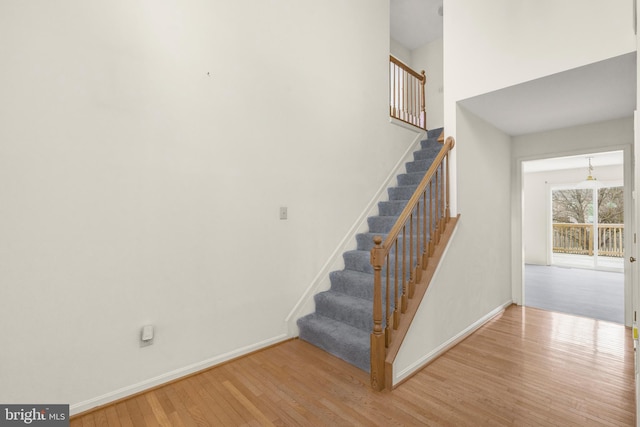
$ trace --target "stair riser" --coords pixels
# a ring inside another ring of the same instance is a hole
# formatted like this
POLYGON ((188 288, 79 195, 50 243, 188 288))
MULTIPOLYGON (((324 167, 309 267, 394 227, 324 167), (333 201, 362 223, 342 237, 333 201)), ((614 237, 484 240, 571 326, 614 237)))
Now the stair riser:
MULTIPOLYGON (((370 274, 374 275, 374 270, 372 264, 363 264, 359 270, 353 270, 356 271, 360 271, 364 273, 370 274)), ((410 269, 409 258, 407 257, 405 262, 406 268, 404 273, 405 275, 405 280, 409 282, 410 274, 410 269)), ((396 274, 395 263, 391 263, 390 268, 390 278, 394 279, 396 274)), ((386 276, 386 267, 383 267, 381 271, 381 277, 384 279, 386 276)), ((399 265, 398 270, 398 274, 399 280, 402 276, 402 265, 399 265)), ((415 268, 416 262, 415 256, 413 265, 415 268)))
POLYGON ((378 205, 379 215, 386 216, 396 216, 400 215, 406 205, 407 201, 385 201, 383 202, 379 202, 378 205))
POLYGON ((408 162, 406 164, 406 171, 407 173, 426 172, 430 166, 432 162, 425 160, 416 160, 418 161, 408 162))
MULTIPOLYGON (((379 215, 382 216, 395 216, 395 217, 399 216, 402 212, 408 201, 398 200, 394 200, 392 201, 386 201, 378 203, 379 215)), ((436 192, 434 190, 434 195, 436 192)), ((435 201, 435 197, 433 200, 435 201)), ((435 204, 434 207, 435 210, 435 204)))
MULTIPOLYGON (((373 240, 374 236, 379 236, 382 238, 383 242, 386 237, 386 233, 365 233, 356 235, 357 245, 357 250, 361 251, 365 251, 369 252, 374 246, 373 240)), ((411 242, 410 235, 409 237, 407 232, 406 245, 405 249, 408 253, 411 242)), ((401 252, 404 239, 399 235, 398 242, 398 247, 401 252)), ((415 246, 417 243, 418 235, 416 230, 414 230, 414 235, 413 242, 415 246)), ((430 236, 429 230, 427 230, 426 239, 428 243, 430 236)), ((424 237, 424 234, 421 229, 420 238, 421 243, 424 237)), ((390 252, 391 254, 395 254, 395 248, 392 248, 390 252)))
POLYGON ((442 133, 443 129, 444 128, 436 128, 427 131, 427 137, 430 139, 437 140, 442 133))
MULTIPOLYGON (((322 316, 341 322, 358 329, 366 333, 370 333, 373 329, 373 305, 371 300, 367 300, 367 306, 352 307, 354 306, 336 304, 336 299, 330 296, 331 292, 324 292, 315 296, 316 309, 316 313, 322 316)), ((391 296, 392 303, 390 307, 390 311, 394 310, 395 305, 393 301, 395 297, 391 296)), ((385 307, 385 299, 383 294, 383 299, 382 303, 385 307)), ((387 322, 383 321, 383 329, 387 322)))
POLYGON ((398 186, 412 186, 410 185, 417 186, 421 182, 424 177, 424 173, 414 173, 412 174, 404 174, 398 175, 397 180, 398 186))
MULTIPOLYGON (((331 280, 331 291, 340 293, 365 300, 373 301, 373 275, 369 275, 370 279, 366 282, 349 280, 349 277, 340 274, 340 272, 334 272, 330 274, 331 280)), ((385 301, 386 289, 386 280, 382 280, 382 288, 383 306, 385 301)), ((392 281, 391 285, 393 286, 394 282, 392 281)))
POLYGON ((377 216, 375 217, 369 217, 368 219, 369 233, 388 233, 397 221, 397 217, 389 217, 377 216))
POLYGON ((362 280, 354 282, 344 275, 339 271, 330 273, 331 289, 336 292, 340 292, 354 297, 372 300, 373 296, 373 276, 370 276, 369 280, 366 281, 362 280))
POLYGON ((413 153, 413 161, 420 160, 428 160, 432 162, 435 158, 439 152, 440 147, 434 147, 429 145, 429 146, 423 148, 413 153))
POLYGON ((330 293, 322 293, 315 296, 316 313, 326 317, 332 318, 369 333, 373 329, 372 310, 372 303, 367 300, 367 307, 342 305, 336 302, 336 299, 325 296, 330 293))
MULTIPOLYGON (((411 199, 415 193, 416 189, 414 187, 413 191, 408 190, 396 190, 399 188, 409 188, 407 187, 398 187, 394 190, 393 188, 388 190, 389 192, 389 197, 390 201, 407 201, 411 199)), ((436 195, 439 194, 439 190, 440 189, 436 190, 434 182, 433 187, 433 197, 431 197, 432 204, 436 199, 436 195)), ((426 197, 428 203, 429 201, 429 186, 427 186, 426 191, 426 197)), ((421 202, 424 202, 424 197, 423 195, 421 202)))
MULTIPOLYGON (((373 239, 374 235, 381 235, 383 242, 386 237, 384 233, 377 234, 377 233, 358 234, 356 237, 357 243, 357 249, 363 251, 370 251, 374 246, 373 239)), ((403 238, 399 236, 398 245, 401 249, 403 242, 403 238)), ((392 253, 394 253, 396 249, 392 249, 392 253)))
POLYGON ((314 323, 305 322, 303 317, 298 323, 299 329, 299 338, 312 344, 334 355, 367 372, 370 370, 370 360, 369 343, 367 339, 353 343, 345 343, 340 338, 335 336, 324 330, 319 329, 314 323))
MULTIPOLYGON (((359 252, 350 252, 344 254, 345 265, 345 269, 371 274, 374 273, 373 267, 370 262, 370 254, 366 252, 357 251, 359 252)), ((390 277, 395 277, 395 262, 393 256, 390 263, 390 277)), ((407 255, 405 263, 406 267, 405 274, 407 278, 410 273, 409 255, 408 257, 407 255)), ((382 277, 386 277, 386 264, 381 271, 382 277)), ((413 267, 417 264, 417 257, 414 253, 413 260, 413 267)), ((401 263, 399 266, 398 273, 399 277, 402 277, 401 263)))
POLYGON ((409 200, 415 192, 417 187, 415 186, 401 186, 397 187, 393 187, 388 189, 389 200, 409 200))
POLYGON ((433 139, 429 138, 430 139, 421 140, 421 141, 420 145, 421 149, 430 149, 439 151, 442 147, 444 145, 437 141, 437 139, 433 139))

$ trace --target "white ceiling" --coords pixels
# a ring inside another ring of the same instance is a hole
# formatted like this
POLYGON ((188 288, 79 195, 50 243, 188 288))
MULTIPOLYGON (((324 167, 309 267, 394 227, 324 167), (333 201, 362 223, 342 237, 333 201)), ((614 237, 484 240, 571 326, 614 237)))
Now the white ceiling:
POLYGON ((636 105, 636 53, 634 52, 532 81, 461 101, 460 104, 506 133, 513 136, 632 116, 636 105))
POLYGON ((443 0, 390 0, 390 27, 391 37, 409 50, 415 49, 435 40, 439 39, 443 37, 443 28, 442 19, 437 10, 442 6, 443 0))
POLYGON ((523 162, 523 172, 528 173, 573 169, 584 169, 586 177, 587 174, 589 159, 591 159, 591 163, 594 169, 594 176, 597 176, 597 168, 599 167, 623 164, 623 151, 613 151, 611 152, 606 152, 546 159, 536 160, 523 162))

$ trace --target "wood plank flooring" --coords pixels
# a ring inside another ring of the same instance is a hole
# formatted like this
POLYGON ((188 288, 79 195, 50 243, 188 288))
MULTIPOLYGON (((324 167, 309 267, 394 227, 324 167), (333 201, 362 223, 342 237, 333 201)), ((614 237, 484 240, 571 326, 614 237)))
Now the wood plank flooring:
POLYGON ((72 418, 70 426, 278 426, 418 426, 441 425, 465 426, 502 425, 553 426, 587 425, 632 426, 635 422, 633 345, 629 330, 622 325, 530 308, 511 306, 503 313, 391 392, 373 392, 369 386, 368 374, 300 340, 293 340, 103 408, 72 418))

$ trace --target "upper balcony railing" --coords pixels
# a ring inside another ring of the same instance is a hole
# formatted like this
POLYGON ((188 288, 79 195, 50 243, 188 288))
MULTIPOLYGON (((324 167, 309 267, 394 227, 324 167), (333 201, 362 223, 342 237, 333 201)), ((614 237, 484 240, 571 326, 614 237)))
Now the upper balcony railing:
MULTIPOLYGON (((558 253, 577 254, 590 256, 594 255, 594 241, 593 224, 581 224, 553 223, 553 252, 558 253)), ((617 257, 624 257, 624 224, 598 224, 598 255, 602 256, 617 257)))
POLYGON ((395 57, 390 56, 389 70, 390 92, 390 116, 394 118, 422 129, 426 129, 425 89, 426 77, 424 69, 420 74, 410 68, 395 57))

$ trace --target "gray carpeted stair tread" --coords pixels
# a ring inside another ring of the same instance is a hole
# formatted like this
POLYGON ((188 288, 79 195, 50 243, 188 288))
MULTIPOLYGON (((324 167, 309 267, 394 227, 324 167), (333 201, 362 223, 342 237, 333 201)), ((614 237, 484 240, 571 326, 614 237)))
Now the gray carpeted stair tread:
POLYGON ((438 139, 443 130, 443 128, 441 127, 439 128, 435 128, 427 131, 427 136, 430 140, 431 139, 437 140, 438 139))
POLYGON ((359 298, 333 291, 326 291, 314 295, 317 314, 337 320, 367 332, 371 332, 373 328, 372 311, 372 301, 359 298))
POLYGON ((355 250, 351 250, 343 253, 343 257, 345 264, 345 270, 349 270, 362 272, 370 274, 373 274, 373 268, 370 262, 370 251, 355 250))
POLYGON ((408 201, 409 200, 394 200, 392 201, 383 201, 378 203, 379 215, 386 216, 397 216, 401 214, 408 201))
POLYGON ((389 200, 409 200, 412 196, 416 190, 417 185, 399 185, 401 186, 391 187, 387 190, 389 196, 389 200))
POLYGON ((439 151, 439 149, 436 151, 430 147, 428 148, 419 150, 414 152, 413 155, 413 160, 433 160, 437 155, 439 151))
MULTIPOLYGON (((370 262, 370 251, 352 250, 344 253, 343 257, 345 261, 345 270, 350 270, 369 274, 373 275, 374 272, 373 267, 370 262)), ((395 277, 395 265, 393 260, 390 265, 391 270, 390 277, 395 277)), ((382 270, 382 276, 386 277, 386 266, 384 266, 382 270)), ((405 275, 409 271, 408 256, 407 258, 407 270, 405 270, 405 275)), ((413 261, 417 261, 417 255, 414 253, 413 261)), ((399 278, 403 274, 399 267, 399 278)))
MULTIPOLYGON (((365 300, 373 301, 373 284, 374 278, 372 274, 351 270, 342 270, 338 271, 330 272, 331 286, 331 291, 337 292, 365 300)), ((384 279, 382 284, 383 300, 386 292, 386 282, 384 279)))
MULTIPOLYGON (((346 269, 330 272, 331 290, 315 294, 316 312, 299 319, 300 338, 317 346, 368 372, 370 363, 369 356, 370 334, 372 329, 373 269, 370 263, 370 251, 373 246, 373 236, 380 236, 384 240, 425 174, 442 147, 436 140, 443 129, 435 129, 427 132, 429 139, 421 141, 420 148, 413 153, 413 160, 405 164, 406 173, 399 174, 397 178, 397 186, 388 188, 389 201, 378 202, 378 215, 368 218, 369 231, 356 235, 357 249, 343 253, 346 269)), ((386 297, 386 280, 382 281, 383 302, 386 297)), ((395 269, 392 256, 390 277, 394 277, 395 269)), ((383 277, 386 277, 386 265, 383 269, 383 277)), ((408 280, 408 267, 405 271, 408 280)), ((404 242, 400 236, 400 245, 404 242)), ((407 235, 407 246, 410 239, 407 235)), ((418 230, 413 230, 415 236, 418 230)))
POLYGON ((399 216, 374 216, 367 219, 368 224, 370 233, 388 233, 396 222, 399 216))
POLYGON ((369 350, 370 342, 370 333, 338 321, 313 313, 298 320, 298 325, 300 329, 300 339, 307 341, 324 350, 367 372, 370 372, 370 354, 369 350))
MULTIPOLYGON (((375 236, 380 236, 382 239, 382 243, 386 239, 388 232, 369 232, 365 233, 360 233, 356 235, 357 247, 358 250, 366 251, 370 251, 374 246, 374 242, 373 240, 375 236)), ((398 235, 398 244, 401 249, 403 243, 403 239, 402 235, 398 235)), ((406 239, 408 248, 410 242, 410 238, 408 230, 406 239)), ((413 230, 414 240, 417 235, 417 229, 413 230)), ((429 237, 429 233, 427 230, 427 238, 429 237)), ((392 248, 392 253, 396 252, 392 248)))
POLYGON ((425 172, 416 172, 412 173, 408 173, 397 175, 397 185, 401 186, 408 185, 412 185, 417 186, 421 182, 425 175, 425 172))
POLYGON ((374 278, 372 274, 350 270, 339 270, 339 271, 330 272, 331 290, 359 298, 373 300, 373 282, 374 278))
POLYGON ((420 150, 427 150, 433 153, 433 158, 435 158, 441 149, 443 145, 436 140, 434 139, 429 139, 425 140, 422 140, 420 144, 420 150))
POLYGON ((416 160, 411 162, 407 162, 405 166, 407 173, 421 172, 425 173, 431 165, 432 164, 432 160, 416 160))
POLYGON ((376 232, 368 232, 366 233, 360 233, 356 235, 357 247, 358 250, 369 251, 375 246, 373 240, 375 236, 381 236, 383 243, 388 233, 376 232))

